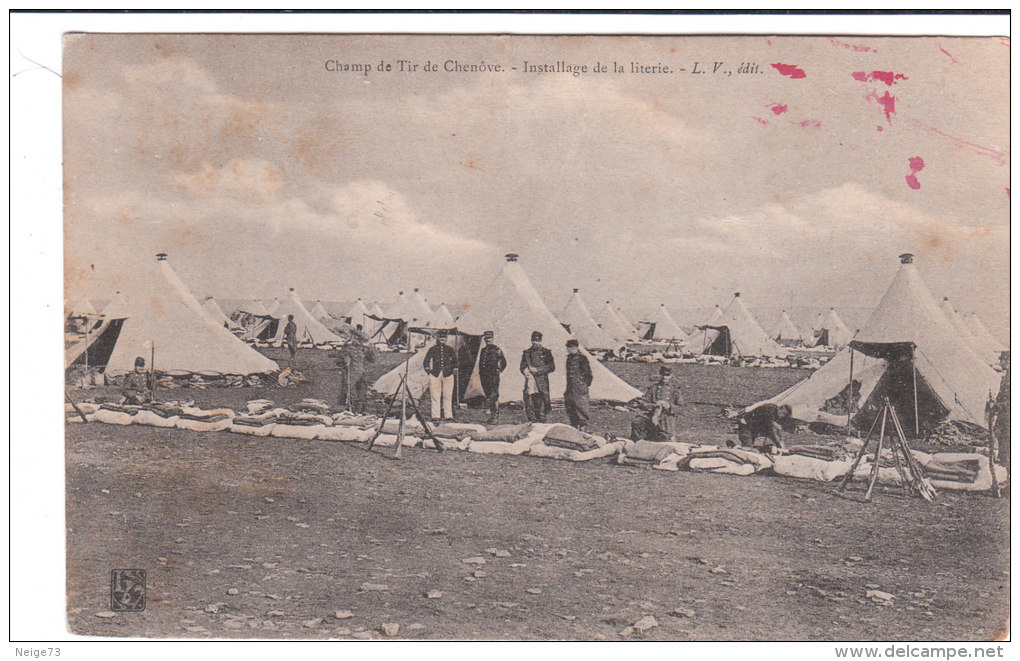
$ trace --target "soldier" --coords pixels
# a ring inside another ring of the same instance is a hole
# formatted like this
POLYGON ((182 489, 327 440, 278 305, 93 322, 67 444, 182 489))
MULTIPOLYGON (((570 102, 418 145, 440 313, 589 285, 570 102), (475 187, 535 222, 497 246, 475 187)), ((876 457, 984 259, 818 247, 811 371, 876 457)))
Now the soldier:
POLYGON ((758 406, 739 417, 738 422, 738 437, 742 446, 747 447, 754 447, 754 441, 758 438, 766 438, 770 442, 762 449, 777 453, 784 448, 782 440, 782 422, 789 419, 792 411, 789 405, 778 405, 766 403, 758 406))
POLYGON ((150 373, 145 371, 145 357, 136 357, 134 364, 134 370, 125 375, 121 387, 121 392, 124 398, 123 404, 136 405, 152 402, 152 382, 150 373))
POLYGON ((631 437, 634 440, 668 441, 673 439, 677 430, 676 420, 684 401, 677 385, 672 382, 670 366, 662 365, 659 380, 651 383, 637 404, 646 411, 632 422, 631 437))
POLYGON ((566 344, 568 354, 565 363, 566 380, 566 389, 564 395, 564 404, 572 426, 583 432, 590 418, 589 388, 593 379, 590 363, 585 355, 580 352, 578 340, 571 337, 566 344))
POLYGON ((373 363, 375 359, 375 350, 367 341, 362 331, 362 324, 358 324, 355 332, 350 339, 338 353, 334 363, 340 367, 340 381, 338 391, 338 404, 347 410, 360 415, 364 413, 369 385, 366 374, 366 363, 373 363))
POLYGON ((296 355, 297 339, 297 327, 295 323, 293 314, 289 314, 287 317, 287 323, 284 330, 284 340, 290 354, 290 360, 293 361, 296 355))
POLYGON ((507 366, 507 362, 501 349, 494 342, 494 331, 486 331, 483 335, 484 345, 479 353, 478 366, 480 380, 490 412, 488 424, 497 424, 499 415, 499 398, 500 376, 507 366))
POLYGON ((447 333, 442 331, 438 334, 436 343, 428 350, 425 356, 423 366, 429 377, 429 384, 431 396, 431 416, 433 420, 453 420, 453 412, 452 405, 455 380, 455 374, 458 370, 456 351, 447 344, 447 333))
POLYGON ((543 336, 540 331, 533 331, 531 335, 531 346, 523 351, 519 368, 521 373, 525 375, 525 384, 523 396, 524 405, 527 418, 530 422, 545 422, 547 413, 551 410, 549 374, 556 370, 552 352, 540 344, 543 336))

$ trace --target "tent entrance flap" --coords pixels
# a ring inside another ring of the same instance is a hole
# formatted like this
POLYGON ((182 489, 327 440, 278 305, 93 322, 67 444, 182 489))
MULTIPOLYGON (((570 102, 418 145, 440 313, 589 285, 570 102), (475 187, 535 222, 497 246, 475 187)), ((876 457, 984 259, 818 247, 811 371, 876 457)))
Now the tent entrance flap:
POLYGON ((706 325, 698 327, 703 330, 713 330, 717 332, 716 336, 706 347, 703 352, 704 354, 720 356, 729 356, 733 348, 730 332, 728 326, 715 326, 706 325))
POLYGON ((949 409, 941 400, 936 392, 918 371, 915 360, 916 345, 912 342, 871 343, 855 341, 850 344, 851 350, 886 361, 887 365, 885 370, 868 399, 862 403, 853 420, 859 429, 868 427, 881 414, 884 398, 888 399, 895 408, 906 432, 921 438, 949 414, 949 409))

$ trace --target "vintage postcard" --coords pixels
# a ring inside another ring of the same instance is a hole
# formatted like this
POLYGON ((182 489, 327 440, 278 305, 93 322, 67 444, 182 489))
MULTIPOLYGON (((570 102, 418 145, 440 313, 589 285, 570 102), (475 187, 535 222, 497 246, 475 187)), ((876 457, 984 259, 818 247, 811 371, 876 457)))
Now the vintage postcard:
POLYGON ((157 639, 280 639, 712 641, 970 641, 991 649, 1010 632, 1009 39, 1002 37, 754 36, 616 36, 66 33, 63 54, 67 629, 73 635, 157 639))

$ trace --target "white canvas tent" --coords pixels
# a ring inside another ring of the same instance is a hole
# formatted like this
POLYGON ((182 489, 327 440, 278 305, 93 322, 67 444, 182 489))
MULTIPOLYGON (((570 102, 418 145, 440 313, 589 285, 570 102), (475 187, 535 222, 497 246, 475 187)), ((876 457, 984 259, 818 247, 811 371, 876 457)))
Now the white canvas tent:
POLYGON ((326 319, 331 319, 332 317, 322 304, 321 300, 317 300, 315 304, 310 311, 313 318, 321 322, 326 319))
POLYGON ((998 353, 993 350, 988 349, 985 343, 976 339, 967 325, 956 311, 947 297, 944 297, 940 306, 956 333, 958 338, 962 340, 972 348, 984 361, 990 365, 994 365, 998 364, 998 353))
POLYGON ((998 341, 988 330, 975 313, 971 313, 964 320, 976 342, 980 343, 986 351, 999 353, 1007 350, 1007 347, 998 341))
POLYGON ((277 364, 246 345, 225 328, 215 323, 204 314, 200 305, 169 265, 165 253, 159 253, 152 273, 142 274, 126 298, 129 313, 107 364, 106 374, 117 375, 132 371, 136 357, 144 357, 148 367, 153 351, 155 356, 154 368, 159 371, 213 372, 244 375, 278 371, 277 364))
POLYGON ((711 324, 702 325, 692 335, 688 347, 695 353, 726 356, 758 356, 781 357, 787 355, 787 351, 772 340, 757 322, 744 304, 739 292, 736 292, 732 301, 711 324))
POLYGON ((844 347, 850 342, 853 337, 852 333, 846 326, 835 310, 831 306, 829 310, 825 315, 816 330, 815 342, 813 346, 818 347, 825 346, 834 349, 840 349, 844 347))
POLYGON ((405 321, 409 326, 426 327, 431 320, 432 313, 417 294, 417 290, 411 295, 406 295, 403 291, 399 292, 398 300, 385 310, 384 318, 405 321))
MULTIPOLYGON (((570 336, 544 303, 518 262, 516 254, 509 254, 502 269, 486 290, 457 321, 458 331, 471 336, 479 336, 489 329, 495 333, 495 342, 502 348, 509 365, 502 375, 500 387, 500 402, 521 402, 525 379, 519 370, 521 355, 530 344, 530 333, 535 330, 544 333, 543 344, 552 351, 557 369, 550 375, 551 397, 561 398, 565 388, 566 341, 570 336)), ((590 392, 591 399, 627 402, 640 396, 641 392, 626 383, 589 355, 593 376, 590 392)), ((412 393, 419 397, 428 383, 422 367, 425 348, 410 359, 408 367, 412 393)), ((402 364, 378 380, 372 387, 378 392, 391 393, 396 388, 404 368, 402 364)), ((478 376, 476 354, 475 366, 468 383, 465 398, 472 398, 483 394, 478 376)))
POLYGON ((77 316, 75 317, 94 316, 98 312, 86 296, 82 296, 65 305, 65 316, 77 316))
POLYGON ((344 318, 352 324, 365 323, 365 318, 369 313, 368 309, 361 298, 359 297, 352 306, 348 309, 344 315, 344 318))
POLYGON ((904 428, 910 433, 916 430, 914 411, 916 405, 921 420, 945 419, 985 426, 984 409, 987 398, 998 391, 998 374, 988 366, 961 340, 927 288, 913 263, 913 254, 900 255, 901 265, 887 291, 851 344, 804 381, 766 401, 791 406, 794 418, 808 422, 821 421, 844 426, 847 422, 846 401, 852 372, 854 409, 866 424, 868 414, 873 417, 881 405, 880 398, 886 396, 893 400, 904 428))
POLYGON ((214 298, 210 296, 205 299, 202 303, 203 310, 210 319, 222 326, 226 323, 226 327, 230 329, 235 329, 239 328, 238 324, 225 315, 225 314, 214 298))
POLYGON ((791 345, 803 343, 803 338, 800 332, 789 316, 786 310, 783 310, 781 315, 769 336, 779 344, 786 344, 791 345))
POLYGON ((619 343, 625 343, 629 341, 633 341, 636 337, 636 330, 619 314, 613 308, 610 301, 606 301, 597 320, 601 328, 619 343))
POLYGON ((631 323, 620 307, 616 307, 614 311, 616 316, 620 321, 628 330, 630 334, 630 337, 637 337, 638 331, 634 324, 631 323))
POLYGON ((314 344, 339 343, 343 340, 315 318, 305 307, 297 295, 294 288, 290 288, 288 294, 284 300, 278 307, 276 314, 279 319, 276 336, 274 338, 274 342, 283 342, 288 315, 293 315, 297 330, 297 342, 309 342, 314 344))
POLYGON ((410 298, 411 308, 413 312, 414 318, 410 326, 427 327, 436 327, 434 323, 435 312, 417 288, 415 288, 410 298))
POLYGON ((242 306, 241 310, 255 316, 270 316, 267 308, 261 301, 256 299, 249 302, 242 306))
POLYGON ((670 340, 682 343, 686 342, 688 338, 687 334, 682 330, 669 313, 664 304, 661 304, 648 323, 655 326, 650 325, 644 339, 665 340, 670 340))
POLYGON ((567 304, 559 315, 559 321, 569 327, 570 334, 577 338, 581 346, 589 350, 617 350, 623 345, 609 333, 598 326, 583 301, 578 288, 574 288, 571 296, 567 304))
POLYGON ((129 308, 127 302, 121 293, 117 291, 112 300, 103 308, 102 315, 107 319, 118 319, 127 318, 129 312, 129 308))
POLYGON ((445 304, 446 303, 441 303, 434 316, 434 323, 435 327, 445 329, 452 329, 456 327, 456 320, 445 304))
POLYGON ((274 298, 273 301, 266 304, 266 314, 275 318, 280 318, 278 312, 281 304, 279 298, 274 298))

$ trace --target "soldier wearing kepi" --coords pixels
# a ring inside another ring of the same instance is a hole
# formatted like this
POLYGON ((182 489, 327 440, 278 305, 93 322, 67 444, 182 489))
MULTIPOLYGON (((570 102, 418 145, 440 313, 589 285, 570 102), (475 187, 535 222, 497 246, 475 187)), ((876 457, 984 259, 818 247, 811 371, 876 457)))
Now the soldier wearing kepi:
POLYGON ((484 346, 480 350, 478 362, 479 375, 482 387, 490 413, 488 424, 497 424, 499 415, 499 398, 500 376, 507 366, 507 362, 501 349, 494 342, 494 332, 486 331, 483 335, 484 346))
POLYGON ((584 431, 590 418, 589 388, 593 379, 591 368, 587 357, 580 352, 578 339, 570 338, 566 344, 568 353, 565 366, 566 380, 566 389, 564 395, 564 403, 571 425, 579 430, 584 431))
POLYGON ((436 343, 427 351, 424 360, 423 367, 429 378, 429 385, 431 396, 431 415, 433 420, 453 420, 452 398, 455 381, 454 372, 458 371, 457 356, 453 348, 447 344, 447 332, 441 331, 438 335, 436 343))
POLYGON ((351 412, 358 414, 364 414, 369 384, 366 375, 366 364, 375 362, 375 351, 362 332, 362 327, 359 323, 351 338, 338 353, 335 362, 340 368, 340 382, 338 392, 338 404, 351 412))
POLYGON ((631 437, 634 440, 668 441, 673 439, 677 430, 676 420, 684 403, 683 398, 677 385, 672 382, 672 369, 664 364, 660 369, 659 380, 650 384, 643 396, 637 403, 646 411, 632 422, 631 437))
POLYGON ((531 346, 523 351, 519 370, 525 377, 525 383, 523 395, 524 406, 528 421, 533 422, 545 422, 547 413, 551 410, 549 374, 556 370, 552 352, 541 344, 543 334, 538 331, 533 331, 531 335, 531 346))

